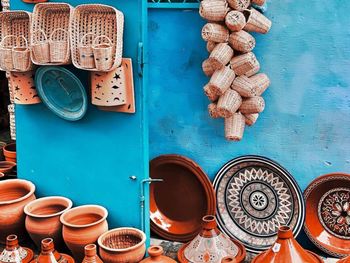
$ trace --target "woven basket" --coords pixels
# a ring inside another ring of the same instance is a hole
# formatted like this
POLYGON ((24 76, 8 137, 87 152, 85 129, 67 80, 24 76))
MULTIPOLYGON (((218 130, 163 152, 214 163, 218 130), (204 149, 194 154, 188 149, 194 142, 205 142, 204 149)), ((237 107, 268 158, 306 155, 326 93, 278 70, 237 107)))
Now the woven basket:
POLYGON ((9 106, 8 104, 8 109, 10 120, 10 136, 12 140, 16 140, 16 131, 15 114, 15 106, 14 104, 10 104, 9 106))
POLYGON ((219 99, 217 105, 217 110, 220 116, 226 118, 227 118, 233 115, 238 110, 242 103, 242 98, 239 94, 239 93, 231 89, 228 89, 219 99))
POLYGON ((244 15, 241 12, 233 10, 228 13, 225 18, 225 23, 229 30, 234 31, 239 31, 243 29, 246 24, 246 20, 244 15))
POLYGON ((208 52, 211 53, 217 44, 217 43, 212 41, 208 41, 206 47, 208 52))
POLYGON ((251 126, 255 124, 259 116, 259 113, 255 113, 253 114, 244 114, 245 120, 245 124, 249 126, 251 126))
POLYGON ((261 96, 269 86, 270 85, 270 81, 269 77, 265 74, 264 73, 260 73, 250 77, 250 80, 252 84, 253 84, 256 90, 256 94, 257 96, 261 96))
POLYGON ((257 86, 254 86, 252 82, 247 76, 243 75, 242 76, 238 76, 233 82, 230 88, 236 91, 243 97, 252 97, 257 96, 256 87, 257 86))
POLYGON ((97 36, 106 36, 111 40, 112 52, 111 56, 112 60, 111 67, 105 71, 111 71, 120 66, 122 61, 123 41, 124 17, 123 13, 110 6, 97 4, 87 4, 83 5, 80 5, 75 8, 71 21, 71 37, 72 59, 74 65, 78 68, 93 71, 99 71, 96 66, 92 68, 90 64, 81 61, 81 54, 82 38, 89 33, 93 33, 97 36), (84 65, 89 65, 89 67, 84 67, 84 65))
POLYGON ((228 3, 231 8, 235 10, 242 11, 248 8, 250 4, 250 0, 227 0, 228 3))
POLYGON ((19 36, 17 39, 16 44, 13 48, 12 53, 13 62, 13 66, 16 71, 23 71, 21 72, 27 71, 30 67, 31 62, 30 55, 30 51, 27 39, 23 36, 19 36))
POLYGON ((112 42, 107 36, 103 35, 95 38, 93 42, 92 48, 94 56, 95 64, 96 69, 99 71, 109 71, 113 64, 113 49, 112 42))
POLYGON ((81 67, 87 69, 91 69, 95 68, 95 64, 94 55, 92 47, 93 42, 97 36, 93 33, 86 33, 81 39, 79 44, 77 48, 79 53, 79 59, 81 67))
POLYGON ((259 6, 263 6, 265 4, 266 0, 251 0, 252 4, 255 4, 259 6))
POLYGON ((251 51, 254 49, 256 42, 254 37, 250 34, 242 30, 240 31, 231 33, 228 41, 231 47, 234 49, 243 53, 246 53, 251 51))
POLYGON ((31 52, 32 61, 37 64, 48 64, 50 61, 50 49, 49 42, 46 35, 43 30, 38 30, 33 32, 32 35, 32 42, 31 46, 32 54, 31 52))
POLYGON ((263 98, 261 97, 251 97, 253 98, 244 99, 239 109, 241 113, 245 114, 258 113, 259 113, 263 111, 265 107, 265 103, 263 98))
POLYGON ((232 48, 226 43, 221 43, 217 44, 213 51, 211 53, 208 60, 211 65, 212 68, 216 70, 223 68, 223 67, 229 63, 232 58, 234 54, 234 52, 232 48))
POLYGON ((208 98, 210 101, 214 102, 218 100, 219 98, 219 96, 213 91, 211 87, 212 87, 212 86, 208 84, 206 85, 205 85, 203 89, 205 94, 208 98))
POLYGON ((224 20, 226 15, 228 11, 228 6, 226 1, 218 0, 203 0, 200 4, 199 12, 200 16, 207 20, 212 21, 220 21, 224 20))
POLYGON ((208 112, 211 118, 219 118, 220 116, 217 109, 217 105, 214 103, 210 103, 208 106, 208 112))
POLYGON ((212 41, 217 43, 226 42, 228 41, 229 33, 228 29, 224 26, 219 24, 213 23, 208 23, 203 26, 201 34, 204 41, 212 41))
POLYGON ((249 77, 257 73, 260 69, 260 65, 254 54, 255 53, 250 52, 249 53, 243 54, 235 57, 231 59, 230 64, 231 67, 238 76, 245 75, 249 77))
POLYGON ((5 75, 8 80, 9 97, 11 104, 14 104, 14 93, 12 89, 11 75, 9 71, 6 71, 5 75))
POLYGON ((215 71, 210 80, 209 85, 213 92, 220 96, 225 93, 227 89, 229 89, 235 77, 235 74, 233 70, 232 70, 227 66, 219 70, 215 71))
POLYGON ((13 70, 14 67, 13 62, 13 42, 10 40, 17 37, 13 36, 15 35, 8 35, 4 37, 0 43, 0 66, 2 70, 10 71, 13 70))
POLYGON ((270 30, 272 22, 262 14, 255 9, 251 8, 249 9, 244 10, 244 14, 247 22, 243 30, 265 34, 270 30))
POLYGON ((57 28, 51 32, 49 43, 50 45, 50 61, 51 63, 64 64, 69 63, 70 59, 69 35, 68 31, 62 28, 57 28))
POLYGON ((202 65, 202 69, 205 75, 209 77, 212 76, 215 71, 215 70, 212 66, 212 65, 209 60, 210 59, 207 59, 203 61, 202 65))
POLYGON ((245 120, 244 116, 240 113, 236 113, 231 116, 232 117, 226 118, 225 119, 225 136, 227 140, 232 141, 240 141, 243 137, 245 126, 245 120))

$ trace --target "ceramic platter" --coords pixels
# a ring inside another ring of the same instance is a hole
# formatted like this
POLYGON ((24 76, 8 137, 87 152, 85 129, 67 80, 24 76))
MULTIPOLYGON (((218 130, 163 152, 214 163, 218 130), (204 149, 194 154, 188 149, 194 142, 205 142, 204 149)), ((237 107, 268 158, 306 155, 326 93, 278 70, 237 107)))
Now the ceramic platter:
POLYGON ((258 253, 267 249, 275 242, 279 226, 286 225, 291 227, 295 237, 299 234, 304 222, 305 206, 302 193, 296 182, 290 174, 282 167, 270 159, 258 156, 245 156, 232 160, 223 166, 215 177, 214 186, 216 192, 217 212, 217 219, 221 230, 231 237, 239 240, 246 246, 247 250, 254 253, 258 253))
POLYGON ((323 251, 331 255, 338 257, 342 257, 350 255, 350 174, 335 173, 321 176, 313 181, 307 188, 304 193, 306 204, 306 211, 307 211, 304 228, 306 233, 312 242, 323 251))

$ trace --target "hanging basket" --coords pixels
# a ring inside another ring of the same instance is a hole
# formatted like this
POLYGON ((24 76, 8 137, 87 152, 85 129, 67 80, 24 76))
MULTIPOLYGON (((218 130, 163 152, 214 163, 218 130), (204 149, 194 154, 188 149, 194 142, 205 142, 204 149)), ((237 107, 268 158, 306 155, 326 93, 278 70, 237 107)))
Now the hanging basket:
POLYGON ((205 85, 203 89, 205 94, 208 98, 210 101, 214 102, 218 100, 219 96, 213 91, 211 87, 212 87, 212 86, 208 84, 206 85, 205 85))
POLYGON ((246 20, 245 17, 242 12, 237 11, 233 10, 228 13, 225 18, 225 23, 228 28, 232 31, 239 31, 243 29, 246 24, 246 20))
POLYGON ((227 140, 232 141, 240 141, 243 137, 245 126, 245 120, 244 116, 240 113, 236 113, 231 116, 232 117, 226 118, 225 119, 225 136, 227 140))
POLYGON ((206 23, 202 29, 202 34, 201 32, 202 38, 206 41, 212 41, 217 43, 226 42, 227 42, 229 36, 229 32, 227 28, 224 26, 219 24, 213 23, 206 23))
POLYGON ((95 63, 94 54, 92 46, 94 39, 95 41, 96 35, 93 33, 87 33, 82 37, 78 46, 79 58, 81 67, 87 69, 91 69, 95 68, 95 63))
POLYGON ((231 86, 232 89, 236 91, 243 97, 252 97, 257 96, 257 91, 256 87, 251 80, 251 79, 244 75, 240 76, 238 76, 233 82, 231 86))
POLYGON ((230 64, 231 67, 238 76, 245 75, 249 77, 257 73, 260 69, 260 65, 254 54, 255 53, 250 52, 249 53, 243 54, 235 57, 231 59, 230 64))
POLYGON ((257 96, 261 96, 269 86, 270 85, 270 81, 269 77, 265 74, 263 73, 259 73, 249 78, 251 82, 255 88, 256 90, 256 94, 257 96))
POLYGON ((32 35, 33 38, 31 48, 32 46, 32 60, 37 64, 46 64, 50 62, 50 51, 49 42, 45 33, 43 30, 39 29, 39 30, 33 32, 32 35))
POLYGON ((265 103, 263 98, 261 97, 251 97, 253 98, 244 99, 239 109, 241 113, 246 114, 259 113, 263 111, 265 107, 265 103))
POLYGON ((28 71, 30 68, 31 62, 30 55, 30 51, 27 39, 23 36, 19 36, 16 41, 16 45, 13 47, 12 54, 13 62, 13 66, 16 71, 23 71, 21 72, 28 71), (22 43, 21 39, 22 40, 24 41, 22 43))
POLYGON ((57 28, 52 31, 52 32, 50 36, 49 45, 50 43, 50 62, 53 63, 64 64, 69 63, 70 57, 69 36, 69 35, 68 31, 62 28, 57 28))
POLYGON ((242 11, 248 8, 250 4, 250 0, 227 0, 228 3, 231 8, 235 10, 242 11))
POLYGON ((214 103, 210 103, 208 106, 208 112, 211 118, 215 118, 215 119, 220 117, 220 115, 217 109, 217 105, 214 103))
POLYGON ((214 49, 211 53, 208 60, 211 65, 212 68, 216 70, 223 68, 223 67, 229 63, 234 54, 234 52, 232 48, 226 43, 220 43, 216 45, 214 49))
POLYGON ((254 32, 265 34, 270 30, 272 24, 270 20, 254 8, 252 8, 244 10, 244 14, 246 18, 247 22, 244 28, 244 30, 254 32))
POLYGON ((200 4, 199 13, 201 17, 209 21, 219 21, 217 22, 224 20, 225 17, 229 9, 226 1, 218 0, 203 0, 200 4))
POLYGON ((220 96, 225 93, 227 89, 229 89, 235 77, 235 74, 233 70, 226 66, 222 69, 215 71, 211 78, 209 83, 213 92, 220 96))
POLYGON ((107 71, 111 68, 113 64, 113 60, 112 58, 113 52, 112 41, 107 36, 103 35, 95 38, 95 39, 92 46, 94 57, 95 62, 95 66, 98 71, 107 71))
POLYGON ((243 53, 246 53, 252 51, 254 48, 256 43, 255 39, 252 35, 248 33, 243 30, 240 31, 231 33, 228 41, 231 47, 234 49, 243 53))
POLYGON ((13 41, 10 40, 12 39, 16 39, 16 36, 12 35, 8 35, 4 37, 0 43, 0 66, 2 70, 9 71, 13 70, 14 66, 13 63, 13 41))
POLYGON ((231 89, 229 89, 219 98, 217 106, 217 110, 220 116, 226 118, 231 117, 238 110, 242 103, 242 98, 239 94, 239 93, 231 89))

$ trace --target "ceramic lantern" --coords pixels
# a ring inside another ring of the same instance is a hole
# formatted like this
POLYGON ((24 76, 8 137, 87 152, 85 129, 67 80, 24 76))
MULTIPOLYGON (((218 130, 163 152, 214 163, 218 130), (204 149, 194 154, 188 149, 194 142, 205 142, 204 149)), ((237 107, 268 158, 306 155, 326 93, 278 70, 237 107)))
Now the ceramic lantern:
POLYGON ((30 71, 28 72, 11 72, 10 75, 10 80, 12 89, 14 96, 14 102, 17 104, 37 104, 41 102, 36 90, 34 80, 34 71, 30 71))

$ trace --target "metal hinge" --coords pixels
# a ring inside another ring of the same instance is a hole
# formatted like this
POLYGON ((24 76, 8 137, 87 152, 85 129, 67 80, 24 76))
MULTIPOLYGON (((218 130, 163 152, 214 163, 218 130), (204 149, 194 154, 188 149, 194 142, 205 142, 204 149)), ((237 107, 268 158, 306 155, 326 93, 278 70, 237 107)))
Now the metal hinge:
POLYGON ((143 69, 144 63, 143 56, 144 58, 143 49, 143 42, 139 42, 138 45, 138 55, 137 59, 138 67, 138 72, 139 76, 143 77, 143 69))

